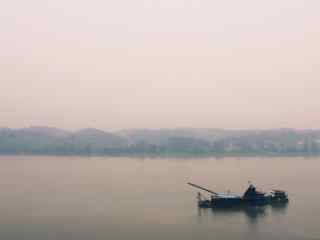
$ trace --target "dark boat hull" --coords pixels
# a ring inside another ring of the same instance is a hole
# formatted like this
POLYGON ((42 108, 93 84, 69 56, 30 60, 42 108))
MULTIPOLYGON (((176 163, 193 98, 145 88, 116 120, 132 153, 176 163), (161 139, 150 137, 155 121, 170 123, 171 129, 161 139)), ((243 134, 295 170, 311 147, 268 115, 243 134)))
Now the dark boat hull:
POLYGON ((232 208, 236 207, 253 206, 275 205, 278 204, 286 204, 290 201, 286 198, 275 198, 267 196, 268 197, 256 199, 231 198, 214 198, 211 200, 202 200, 198 202, 198 206, 201 208, 232 208))

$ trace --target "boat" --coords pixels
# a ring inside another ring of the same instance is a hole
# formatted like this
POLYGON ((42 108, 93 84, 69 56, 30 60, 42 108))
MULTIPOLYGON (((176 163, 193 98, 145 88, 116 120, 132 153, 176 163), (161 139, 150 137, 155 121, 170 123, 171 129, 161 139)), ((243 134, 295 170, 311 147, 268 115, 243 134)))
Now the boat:
POLYGON ((193 187, 207 192, 211 194, 209 199, 205 198, 199 191, 197 197, 198 203, 198 207, 203 208, 228 208, 246 206, 257 206, 262 205, 282 203, 286 204, 289 200, 288 195, 285 191, 281 190, 273 190, 269 193, 262 192, 258 191, 254 185, 250 183, 249 187, 246 190, 242 196, 234 194, 229 193, 218 193, 211 190, 195 184, 190 182, 187 184, 193 187))

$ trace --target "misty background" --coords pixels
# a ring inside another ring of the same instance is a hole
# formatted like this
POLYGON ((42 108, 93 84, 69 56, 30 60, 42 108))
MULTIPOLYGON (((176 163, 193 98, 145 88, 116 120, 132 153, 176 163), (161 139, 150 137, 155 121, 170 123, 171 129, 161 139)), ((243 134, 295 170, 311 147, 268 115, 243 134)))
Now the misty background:
POLYGON ((313 0, 242 1, 230 0, 224 1, 194 0, 135 0, 102 1, 66 0, 34 0, 24 1, 12 0, 1 3, 0 74, 0 126, 14 128, 33 126, 51 126, 72 130, 90 127, 111 131, 130 128, 174 128, 178 127, 244 129, 289 128, 320 128, 320 107, 318 94, 320 87, 320 52, 319 1, 313 0))

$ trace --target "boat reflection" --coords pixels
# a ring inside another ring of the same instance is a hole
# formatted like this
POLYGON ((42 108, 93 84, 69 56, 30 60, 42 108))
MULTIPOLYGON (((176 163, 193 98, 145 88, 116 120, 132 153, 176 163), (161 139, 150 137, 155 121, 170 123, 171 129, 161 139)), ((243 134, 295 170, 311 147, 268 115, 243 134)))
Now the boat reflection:
POLYGON ((236 216, 243 215, 247 218, 250 223, 255 223, 260 219, 264 218, 270 214, 285 214, 289 203, 276 203, 274 204, 262 206, 244 206, 240 207, 224 208, 208 208, 206 209, 202 208, 198 208, 198 213, 199 217, 201 217, 210 213, 212 213, 214 218, 215 217, 232 217, 236 216))

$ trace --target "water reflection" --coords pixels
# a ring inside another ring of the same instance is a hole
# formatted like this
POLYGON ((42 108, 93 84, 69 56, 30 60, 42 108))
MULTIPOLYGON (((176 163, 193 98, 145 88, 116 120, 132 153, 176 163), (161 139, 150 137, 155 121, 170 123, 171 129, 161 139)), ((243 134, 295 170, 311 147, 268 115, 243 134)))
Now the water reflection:
POLYGON ((272 213, 279 214, 279 215, 284 214, 287 212, 288 207, 288 203, 275 203, 271 204, 271 209, 272 213))
POLYGON ((286 214, 288 206, 288 203, 274 203, 274 204, 263 206, 249 206, 245 207, 227 208, 210 208, 206 209, 202 208, 198 208, 198 214, 199 218, 200 218, 205 215, 212 214, 213 217, 232 217, 241 215, 246 217, 249 222, 253 224, 257 223, 260 219, 264 218, 270 214, 275 214, 279 215, 286 214))

